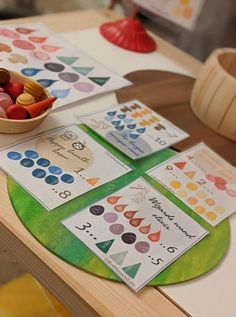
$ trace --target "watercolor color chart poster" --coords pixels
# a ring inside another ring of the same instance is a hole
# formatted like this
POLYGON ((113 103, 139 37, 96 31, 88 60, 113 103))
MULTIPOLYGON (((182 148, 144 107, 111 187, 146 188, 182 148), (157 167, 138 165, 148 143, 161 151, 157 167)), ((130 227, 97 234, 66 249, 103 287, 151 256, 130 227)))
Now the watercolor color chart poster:
POLYGON ((143 179, 139 178, 120 190, 62 221, 62 224, 84 243, 89 248, 112 270, 126 283, 135 291, 139 290, 166 267, 203 238, 208 232, 171 202, 158 192, 143 179))
POLYGON ((188 134, 183 131, 161 116, 137 100, 132 100, 132 101, 122 104, 101 112, 80 117, 80 120, 89 127, 103 137, 110 143, 131 158, 135 160, 146 156, 155 152, 163 149, 188 137, 188 134))
POLYGON ((5 25, 0 27, 0 49, 1 55, 0 62, 0 66, 20 73, 33 79, 43 85, 49 91, 52 96, 59 97, 53 108, 57 108, 68 104, 94 95, 121 88, 130 84, 130 82, 119 75, 111 71, 94 60, 81 51, 62 40, 58 35, 42 24, 33 24, 5 25))
POLYGON ((76 125, 71 125, 46 134, 40 135, 7 148, 0 152, 0 167, 13 178, 37 199, 46 209, 50 210, 55 208, 76 197, 81 195, 130 171, 130 168, 126 166, 109 152, 97 143, 76 125))
POLYGON ((148 174, 177 196, 181 200, 204 219, 213 226, 216 225, 236 211, 236 168, 232 166, 203 143, 199 144, 172 158, 149 171, 148 174))
POLYGON ((204 5, 205 0, 148 0, 133 0, 133 2, 150 11, 157 15, 159 15, 167 19, 188 29, 193 29, 196 23, 198 17, 202 9, 203 3, 204 5))

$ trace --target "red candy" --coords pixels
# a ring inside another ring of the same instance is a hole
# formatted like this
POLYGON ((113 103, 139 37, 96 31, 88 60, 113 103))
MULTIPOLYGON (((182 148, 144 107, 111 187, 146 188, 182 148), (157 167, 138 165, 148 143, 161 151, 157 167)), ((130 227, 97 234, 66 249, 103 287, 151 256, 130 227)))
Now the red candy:
POLYGON ((7 93, 14 99, 16 99, 19 95, 23 93, 24 87, 23 83, 19 82, 9 82, 9 83, 4 85, 4 89, 6 93, 7 93))
POLYGON ((14 105, 9 106, 6 111, 6 116, 7 114, 8 119, 21 120, 23 120, 27 118, 27 112, 25 108, 19 105, 14 104, 14 105))

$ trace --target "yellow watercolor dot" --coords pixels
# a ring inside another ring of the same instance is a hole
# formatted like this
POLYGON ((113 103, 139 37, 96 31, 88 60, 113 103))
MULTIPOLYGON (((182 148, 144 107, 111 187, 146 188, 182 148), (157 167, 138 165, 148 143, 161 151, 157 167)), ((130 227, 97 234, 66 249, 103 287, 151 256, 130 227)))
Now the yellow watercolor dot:
POLYGON ((190 190, 193 191, 197 189, 199 187, 194 183, 189 183, 185 186, 190 190))
POLYGON ((171 181, 170 184, 172 187, 176 189, 181 187, 181 182, 177 181, 171 181))
POLYGON ((195 197, 189 197, 187 200, 188 203, 192 205, 196 205, 198 201, 195 197))
POLYGON ((173 16, 177 17, 181 17, 182 15, 182 8, 180 6, 176 6, 174 7, 172 12, 173 16))
POLYGON ((208 197, 205 201, 206 204, 210 206, 212 206, 216 203, 215 202, 213 199, 209 198, 208 197))
POLYGON ((207 211, 206 216, 209 220, 214 220, 218 217, 217 216, 214 212, 208 212, 207 211))
POLYGON ((180 3, 183 5, 188 5, 189 4, 189 0, 180 0, 180 3))
POLYGON ((186 7, 183 12, 183 15, 185 19, 191 19, 193 14, 193 11, 191 7, 186 7))
POLYGON ((216 212, 220 213, 224 213, 225 212, 225 208, 221 206, 216 206, 215 209, 216 212))
POLYGON ((187 196, 187 192, 182 190, 180 190, 176 192, 176 195, 180 197, 181 198, 185 198, 187 196))
POLYGON ((206 197, 206 193, 203 191, 198 191, 196 194, 196 196, 200 199, 204 199, 206 197))
POLYGON ((203 214, 205 212, 205 208, 202 206, 196 206, 195 209, 196 212, 200 214, 203 214))

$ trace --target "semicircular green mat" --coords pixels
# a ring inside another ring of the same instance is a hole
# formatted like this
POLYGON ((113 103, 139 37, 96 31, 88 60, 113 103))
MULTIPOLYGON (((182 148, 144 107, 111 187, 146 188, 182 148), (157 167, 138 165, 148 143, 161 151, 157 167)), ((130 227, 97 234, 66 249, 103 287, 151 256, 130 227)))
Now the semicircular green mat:
POLYGON ((163 271, 148 284, 151 285, 166 285, 185 281, 201 275, 209 271, 217 265, 223 257, 228 249, 230 237, 230 229, 228 220, 224 221, 214 228, 209 225, 196 214, 160 185, 143 173, 144 172, 159 163, 167 159, 175 154, 173 150, 167 149, 135 162, 125 156, 87 128, 81 125, 84 130, 122 161, 134 169, 132 172, 81 196, 61 206, 50 212, 48 212, 26 191, 21 187, 12 179, 8 177, 8 190, 11 201, 16 213, 24 225, 39 242, 56 255, 67 262, 86 271, 111 280, 120 281, 120 278, 114 273, 79 240, 62 225, 60 221, 77 211, 114 192, 139 177, 142 176, 167 197, 182 209, 186 213, 205 227, 209 232, 208 236, 201 241, 163 271))

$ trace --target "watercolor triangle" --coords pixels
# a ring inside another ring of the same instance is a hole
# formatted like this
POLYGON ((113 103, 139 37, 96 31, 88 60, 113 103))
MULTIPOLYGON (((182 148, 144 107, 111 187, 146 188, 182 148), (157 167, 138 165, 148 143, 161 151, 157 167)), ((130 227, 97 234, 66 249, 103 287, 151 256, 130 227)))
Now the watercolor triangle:
POLYGON ((180 169, 183 170, 185 166, 187 163, 188 162, 178 162, 174 163, 175 166, 180 169))
POLYGON ((114 241, 114 239, 105 241, 97 243, 96 244, 96 245, 102 252, 106 254, 108 252, 112 245, 114 241))
POLYGON ((101 178, 88 178, 90 179, 86 179, 86 182, 92 186, 96 185, 97 183, 100 179, 101 178))
POLYGON ((184 172, 184 173, 187 177, 191 179, 195 176, 196 172, 194 171, 186 171, 188 172, 184 172))
POLYGON ((88 74, 95 68, 93 67, 72 67, 74 70, 82 75, 86 76, 88 74))
POLYGON ((121 252, 110 255, 110 257, 116 264, 121 265, 123 262, 128 253, 128 251, 124 251, 122 252, 121 252))
POLYGON ((123 269, 123 270, 129 277, 134 278, 135 278, 136 275, 141 265, 141 263, 138 263, 133 265, 121 268, 123 269))
POLYGON ((70 65, 71 65, 79 59, 79 57, 73 57, 61 56, 57 56, 57 58, 65 64, 70 65))
POLYGON ((90 80, 99 85, 102 86, 111 78, 109 77, 88 77, 90 80))

